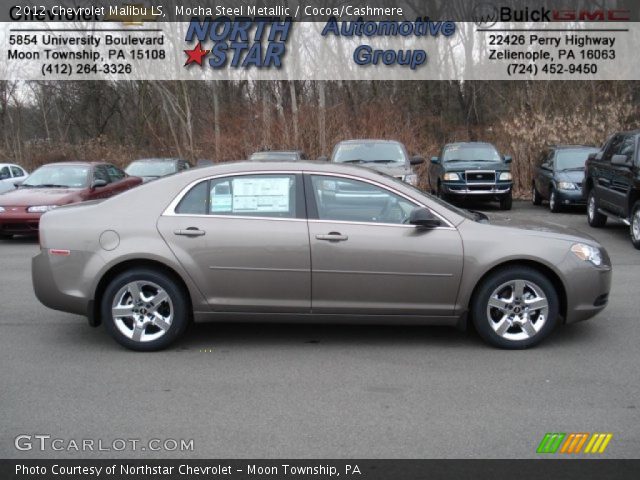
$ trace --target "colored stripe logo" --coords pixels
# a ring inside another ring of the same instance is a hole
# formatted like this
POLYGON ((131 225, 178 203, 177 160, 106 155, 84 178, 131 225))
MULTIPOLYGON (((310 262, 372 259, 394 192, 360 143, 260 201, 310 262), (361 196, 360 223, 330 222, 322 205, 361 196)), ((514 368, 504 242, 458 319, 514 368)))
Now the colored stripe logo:
POLYGON ((537 453, 542 454, 553 454, 557 453, 566 454, 577 454, 581 453, 590 454, 601 454, 605 452, 613 436, 612 433, 550 433, 546 433, 539 445, 537 449, 537 453))

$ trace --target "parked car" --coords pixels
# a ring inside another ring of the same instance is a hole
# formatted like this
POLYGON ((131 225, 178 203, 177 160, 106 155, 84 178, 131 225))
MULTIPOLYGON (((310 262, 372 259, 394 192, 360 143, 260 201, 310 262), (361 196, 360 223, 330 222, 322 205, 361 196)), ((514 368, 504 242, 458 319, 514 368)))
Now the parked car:
POLYGON ((191 168, 191 164, 186 160, 174 158, 150 158, 146 159, 140 159, 132 161, 124 170, 129 175, 142 178, 144 183, 191 168))
POLYGON ((26 178, 28 174, 24 168, 14 164, 4 164, 0 163, 0 194, 7 192, 16 188, 15 184, 21 182, 26 178))
POLYGON ((599 152, 590 155, 585 166, 585 181, 583 185, 584 196, 587 200, 587 217, 589 225, 593 227, 604 227, 608 217, 615 218, 621 220, 630 227, 630 237, 635 248, 640 249, 640 161, 638 143, 640 135, 640 130, 616 133, 608 140, 599 152))
MULTIPOLYGON (((417 187, 419 181, 419 177, 412 167, 424 163, 424 159, 418 155, 410 157, 406 148, 403 144, 397 141, 385 140, 367 139, 363 140, 348 140, 340 142, 335 146, 329 162, 339 164, 356 164, 382 172, 417 187)), ((327 160, 325 156, 318 160, 327 160)))
POLYGON ((308 157, 305 152, 298 150, 291 150, 287 151, 262 151, 253 153, 249 158, 250 161, 297 161, 308 160, 308 157))
POLYGON ((532 204, 541 205, 543 201, 548 200, 550 212, 556 213, 561 210, 562 206, 577 205, 586 205, 582 190, 584 179, 585 162, 590 154, 595 153, 600 149, 594 147, 582 145, 560 145, 547 148, 542 153, 539 159, 539 164, 535 170, 532 188, 532 204))
POLYGON ((132 177, 113 165, 104 163, 76 162, 48 164, 36 169, 16 190, 0 195, 0 237, 6 238, 15 235, 37 235, 41 216, 45 213, 64 205, 90 200, 107 198, 140 184, 142 180, 137 177, 132 177))
POLYGON ((135 350, 154 350, 168 346, 182 334, 190 320, 352 323, 434 324, 464 327, 469 317, 482 337, 491 344, 503 348, 526 348, 541 342, 558 324, 587 320, 606 306, 611 280, 610 260, 604 248, 595 241, 563 231, 551 232, 529 223, 526 229, 488 224, 485 216, 459 209, 394 178, 366 168, 330 163, 291 162, 273 163, 239 162, 221 164, 158 180, 99 203, 86 203, 59 208, 42 217, 39 254, 33 259, 32 272, 36 298, 50 308, 87 316, 93 327, 101 323, 120 344, 135 350))
POLYGON ((501 210, 510 210, 512 206, 512 175, 510 171, 511 156, 502 156, 492 144, 481 142, 466 142, 462 143, 451 143, 444 146, 438 157, 432 157, 429 172, 429 185, 432 192, 442 199, 448 201, 462 200, 468 198, 499 201, 501 210))

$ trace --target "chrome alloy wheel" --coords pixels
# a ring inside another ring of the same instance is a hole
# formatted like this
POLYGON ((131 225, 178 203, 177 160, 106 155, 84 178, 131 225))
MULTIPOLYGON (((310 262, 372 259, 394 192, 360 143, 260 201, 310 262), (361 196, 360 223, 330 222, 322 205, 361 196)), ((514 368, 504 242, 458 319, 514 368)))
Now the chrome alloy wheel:
POLYGON ((593 220, 595 216, 596 210, 595 197, 592 193, 590 196, 589 194, 588 202, 587 213, 590 220, 593 220))
POLYGON ((163 336, 170 329, 174 315, 174 310, 172 301, 167 292, 155 283, 145 280, 131 282, 122 287, 115 295, 111 310, 114 322, 119 331, 125 336, 136 342, 148 342, 156 340, 163 336))
POLYGON ((634 241, 636 242, 640 242, 640 208, 637 208, 631 219, 631 233, 634 241))
POLYGON ((543 327, 548 317, 549 303, 547 297, 539 286, 528 280, 517 279, 505 283, 496 288, 490 296, 486 310, 488 322, 497 335, 507 340, 514 341, 526 340, 535 336, 543 327))

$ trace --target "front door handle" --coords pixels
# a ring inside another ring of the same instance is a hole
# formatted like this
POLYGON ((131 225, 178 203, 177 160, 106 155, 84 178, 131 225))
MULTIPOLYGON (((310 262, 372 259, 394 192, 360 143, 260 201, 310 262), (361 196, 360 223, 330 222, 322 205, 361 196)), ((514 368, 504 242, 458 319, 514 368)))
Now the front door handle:
POLYGON ((188 227, 190 228, 175 230, 174 233, 175 235, 182 236, 195 237, 200 236, 204 236, 206 232, 195 227, 188 227))
POLYGON ((328 234, 320 235, 316 235, 316 240, 329 241, 336 242, 341 241, 345 241, 349 240, 347 235, 343 235, 338 232, 331 232, 328 234))

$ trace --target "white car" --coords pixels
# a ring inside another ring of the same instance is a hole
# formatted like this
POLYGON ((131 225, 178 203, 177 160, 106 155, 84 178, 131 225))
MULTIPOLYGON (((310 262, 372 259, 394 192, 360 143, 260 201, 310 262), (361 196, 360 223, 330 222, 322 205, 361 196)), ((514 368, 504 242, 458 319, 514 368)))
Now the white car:
POLYGON ((0 163, 0 194, 15 189, 15 182, 22 182, 27 178, 28 174, 22 167, 14 164, 4 164, 0 163))

